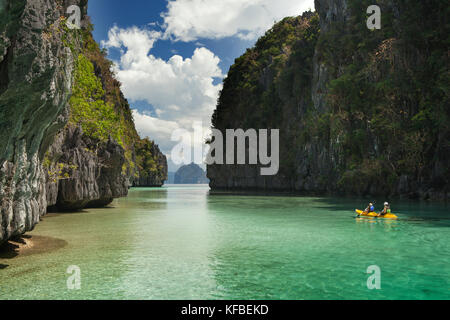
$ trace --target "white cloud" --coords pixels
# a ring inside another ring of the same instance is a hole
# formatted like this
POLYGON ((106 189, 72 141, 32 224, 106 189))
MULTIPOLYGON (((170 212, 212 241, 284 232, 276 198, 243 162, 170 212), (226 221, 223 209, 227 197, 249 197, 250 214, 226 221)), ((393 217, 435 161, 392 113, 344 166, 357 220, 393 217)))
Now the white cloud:
POLYGON ((178 122, 164 120, 148 115, 141 113, 136 110, 133 110, 133 116, 136 128, 141 137, 149 137, 157 142, 162 150, 166 152, 172 148, 172 143, 169 141, 173 131, 179 128, 178 122))
POLYGON ((245 0, 174 0, 168 2, 167 11, 161 15, 164 19, 165 36, 178 40, 187 42, 197 40, 201 38, 217 39, 226 37, 237 36, 243 39, 249 40, 253 40, 262 35, 276 22, 287 16, 297 16, 309 9, 314 9, 314 0, 245 0))
POLYGON ((211 130, 202 123, 203 127, 199 126, 200 122, 193 122, 190 127, 182 126, 178 121, 170 121, 157 118, 133 109, 133 116, 136 128, 141 137, 148 137, 157 142, 161 150, 167 157, 170 171, 176 171, 180 165, 174 164, 171 160, 171 152, 174 146, 182 141, 172 141, 171 139, 174 132, 179 129, 184 129, 190 134, 192 146, 192 157, 194 157, 194 148, 200 148, 206 157, 207 147, 204 142, 205 142, 206 138, 210 136, 211 130), (202 134, 198 135, 194 134, 194 130, 198 130, 202 134))
MULTIPOLYGON (((159 144, 164 153, 169 154, 172 147, 177 143, 171 141, 172 132, 178 128, 184 128, 192 131, 192 126, 195 121, 201 121, 205 130, 211 126, 211 116, 215 108, 218 96, 223 85, 214 83, 214 78, 222 78, 223 74, 219 66, 220 59, 209 50, 205 48, 197 48, 191 58, 184 59, 178 55, 173 55, 167 62, 150 54, 154 44, 160 37, 160 33, 134 27, 126 29, 121 29, 116 26, 110 30, 108 40, 101 43, 104 47, 120 49, 122 53, 119 61, 115 62, 115 71, 118 79, 122 84, 122 90, 125 96, 131 102, 145 100, 154 107, 154 114, 133 112, 137 129, 141 136, 148 136, 159 144)), ((197 144, 202 142, 196 140, 197 144)))
POLYGON ((102 46, 109 48, 117 48, 121 49, 126 48, 129 50, 122 56, 121 62, 129 66, 133 61, 138 59, 143 56, 146 56, 148 52, 152 49, 155 42, 161 37, 161 33, 159 32, 133 27, 126 29, 122 29, 117 26, 115 26, 108 31, 108 41, 101 41, 102 46))
POLYGON ((218 95, 222 86, 213 84, 215 78, 222 78, 223 74, 219 66, 220 59, 209 50, 205 48, 197 48, 191 58, 184 59, 178 55, 174 55, 167 62, 150 54, 153 45, 160 35, 158 32, 139 29, 135 27, 128 29, 122 29, 115 27, 109 31, 109 40, 101 43, 106 47, 122 49, 123 53, 120 60, 116 62, 115 69, 118 78, 122 83, 122 90, 127 98, 132 101, 144 100, 154 106, 160 116, 167 120, 182 122, 187 122, 195 120, 202 120, 209 123, 209 119, 215 107, 218 95))
MULTIPOLYGON (((131 103, 143 100, 154 106, 154 112, 132 110, 136 127, 142 137, 148 136, 159 144, 163 152, 170 158, 171 150, 176 143, 170 140, 174 130, 182 128, 192 131, 192 124, 201 120, 205 132, 209 130, 212 116, 222 84, 214 84, 214 79, 224 77, 219 66, 220 59, 200 42, 195 43, 197 47, 192 56, 185 59, 176 53, 167 61, 150 54, 156 41, 169 38, 184 41, 195 41, 202 38, 217 39, 234 36, 246 39, 254 40, 272 26, 274 22, 288 16, 295 16, 310 8, 314 8, 314 0, 207 0, 168 0, 167 11, 163 15, 164 25, 149 23, 149 27, 159 26, 166 31, 161 32, 135 27, 124 29, 115 26, 108 32, 108 41, 102 41, 102 46, 119 50, 121 54, 119 61, 115 61, 114 68, 118 79, 122 84, 122 90, 125 96, 131 103)), ((202 139, 195 139, 195 145, 203 144, 202 139)), ((174 165, 169 160, 169 166, 174 170, 174 165)))

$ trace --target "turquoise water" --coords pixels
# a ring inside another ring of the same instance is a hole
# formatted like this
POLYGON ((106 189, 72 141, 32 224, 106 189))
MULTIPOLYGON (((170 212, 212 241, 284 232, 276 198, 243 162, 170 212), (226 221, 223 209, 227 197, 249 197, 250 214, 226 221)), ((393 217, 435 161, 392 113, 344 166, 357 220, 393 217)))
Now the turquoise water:
POLYGON ((88 210, 79 213, 48 215, 31 234, 36 242, 34 247, 15 257, 3 253, 0 257, 0 299, 450 299, 450 270, 448 266, 450 255, 450 216, 447 205, 415 202, 393 203, 393 209, 400 217, 399 221, 385 220, 355 219, 353 211, 357 207, 363 207, 364 201, 325 198, 210 195, 207 186, 183 186, 158 189, 132 189, 128 198, 116 200, 110 208, 88 210), (375 264, 381 269, 381 290, 368 290, 366 268, 375 264), (71 264, 80 267, 81 290, 68 290, 66 282, 70 275, 65 272, 71 264))

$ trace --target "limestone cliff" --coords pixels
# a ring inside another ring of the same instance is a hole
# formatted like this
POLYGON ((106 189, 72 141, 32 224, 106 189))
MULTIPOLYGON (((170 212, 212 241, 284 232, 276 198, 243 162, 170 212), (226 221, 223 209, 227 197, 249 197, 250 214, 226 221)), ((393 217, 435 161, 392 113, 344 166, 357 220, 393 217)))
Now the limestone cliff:
POLYGON ((161 187, 168 178, 168 166, 166 157, 155 143, 147 138, 141 140, 135 144, 136 154, 136 161, 138 172, 138 176, 133 179, 133 186, 138 187, 161 187))
POLYGON ((446 16, 447 6, 441 1, 412 1, 390 0, 376 1, 382 11, 382 30, 370 31, 366 25, 368 7, 374 1, 348 0, 316 0, 316 14, 307 13, 297 18, 287 18, 276 25, 231 67, 213 117, 213 126, 221 130, 237 128, 280 128, 280 173, 273 177, 260 177, 256 166, 207 166, 212 189, 281 189, 304 192, 417 197, 428 199, 448 199, 450 177, 448 156, 450 152, 449 107, 448 35, 450 31, 446 16))
POLYGON ((115 198, 126 196, 128 192, 128 183, 127 176, 121 172, 126 160, 123 148, 115 141, 111 139, 101 143, 83 134, 81 127, 77 127, 69 125, 57 135, 48 152, 53 162, 43 165, 47 172, 47 203, 51 210, 75 210, 88 207, 100 207, 108 204, 115 198))
POLYGON ((41 165, 45 152, 59 128, 63 127, 67 117, 67 105, 73 78, 72 73, 74 64, 72 52, 64 44, 63 38, 72 41, 76 47, 76 40, 60 26, 64 23, 60 18, 64 13, 64 9, 71 3, 78 4, 85 12, 85 1, 64 1, 56 5, 55 1, 41 0, 28 1, 22 0, 2 0, 0 4, 0 181, 0 242, 11 237, 32 229, 46 211, 47 205, 45 187, 45 173, 41 165))
POLYGON ((64 210, 71 210, 108 204, 113 198, 125 195, 133 180, 141 174, 136 164, 135 144, 140 141, 135 129, 129 105, 120 91, 120 83, 114 79, 110 71, 110 63, 93 39, 91 33, 92 27, 87 16, 87 0, 0 0, 0 243, 12 237, 20 235, 33 229, 49 206, 64 210), (70 5, 77 5, 81 10, 81 29, 69 29, 66 11, 70 5))
POLYGON ((69 103, 69 120, 67 125, 58 135, 53 144, 46 154, 47 184, 47 200, 52 209, 61 210, 75 210, 87 207, 95 207, 107 205, 115 198, 127 196, 130 185, 136 185, 136 181, 153 180, 155 186, 161 186, 165 180, 164 169, 167 165, 167 160, 154 143, 145 155, 141 153, 141 146, 146 144, 149 139, 140 139, 135 128, 129 104, 122 94, 119 83, 111 71, 111 63, 106 57, 106 52, 101 50, 88 29, 92 26, 88 25, 82 33, 82 48, 76 59, 73 90, 69 103), (158 164, 148 169, 144 166, 156 160, 158 164))
POLYGON ((250 49, 241 57, 236 60, 224 82, 224 87, 219 98, 217 108, 213 116, 213 126, 223 132, 227 129, 280 129, 280 172, 275 176, 261 176, 259 166, 253 165, 213 165, 207 167, 207 173, 212 189, 238 189, 293 190, 296 182, 294 173, 296 165, 295 152, 302 126, 299 120, 312 103, 311 92, 311 76, 313 72, 313 56, 318 37, 319 27, 318 16, 314 13, 308 12, 299 17, 293 18, 287 18, 278 23, 263 37, 258 40, 255 47, 250 49))

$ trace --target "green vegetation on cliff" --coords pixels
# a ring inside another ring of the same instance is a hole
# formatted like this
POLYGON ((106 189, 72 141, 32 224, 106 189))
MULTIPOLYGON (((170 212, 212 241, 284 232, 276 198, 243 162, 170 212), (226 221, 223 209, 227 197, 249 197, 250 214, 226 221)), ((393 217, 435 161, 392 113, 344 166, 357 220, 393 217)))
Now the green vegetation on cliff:
MULTIPOLYGON (((367 19, 365 11, 372 1, 351 0, 349 4, 353 21, 343 24, 335 23, 329 33, 321 35, 318 47, 321 61, 326 65, 333 78, 329 85, 328 102, 329 108, 327 116, 334 120, 325 124, 329 139, 333 141, 339 138, 344 153, 343 174, 339 184, 341 188, 352 192, 369 180, 388 193, 394 193, 397 183, 402 175, 416 177, 425 176, 432 177, 437 163, 445 163, 448 152, 450 136, 449 125, 449 91, 450 75, 448 65, 449 25, 446 20, 449 10, 447 1, 379 1, 383 13, 381 30, 372 31, 361 27, 367 19)), ((432 187, 439 189, 448 184, 449 170, 448 166, 431 180, 432 187)))
POLYGON ((161 154, 158 148, 153 141, 148 138, 140 139, 135 145, 136 157, 136 161, 137 167, 139 171, 140 178, 146 179, 153 176, 157 177, 162 181, 167 180, 167 175, 166 164, 162 163, 161 154))
MULTIPOLYGON (((26 0, 16 0, 12 1, 0 0, 0 30, 5 31, 5 36, 9 38, 14 36, 17 32, 17 31, 20 26, 20 18, 25 8, 26 4, 26 0)), ((2 45, 0 37, 0 50, 2 49, 1 45, 2 45)))
POLYGON ((312 60, 319 29, 318 16, 310 12, 301 17, 293 18, 286 18, 278 23, 259 40, 254 48, 248 49, 246 53, 235 61, 224 81, 224 88, 219 98, 217 108, 213 116, 213 125, 218 128, 224 128, 235 123, 235 119, 244 119, 244 128, 254 128, 258 126, 264 128, 278 125, 283 115, 279 108, 284 101, 296 97, 304 96, 306 99, 310 99, 310 76, 312 72, 312 60), (246 105, 245 109, 232 108, 239 105, 246 105))
MULTIPOLYGON (((72 93, 69 102, 69 119, 65 131, 70 127, 80 127, 86 140, 89 150, 95 154, 104 149, 110 138, 124 150, 125 160, 122 168, 122 176, 132 181, 142 177, 147 178, 154 176, 158 178, 164 178, 167 165, 165 158, 154 144, 147 139, 140 139, 135 127, 130 106, 121 91, 119 82, 112 71, 112 62, 108 59, 106 50, 102 50, 93 38, 92 34, 93 26, 87 17, 83 28, 71 30, 67 26, 65 17, 61 17, 58 30, 62 35, 62 39, 65 47, 69 48, 73 55, 74 65, 72 93)), ((45 161, 47 167, 58 169, 60 164, 54 156, 46 154, 45 161)))
POLYGON ((123 168, 123 174, 136 178, 143 176, 158 175, 158 170, 163 170, 162 166, 156 161, 160 155, 159 150, 157 154, 152 142, 147 139, 141 140, 135 128, 130 106, 121 91, 120 84, 111 70, 112 62, 106 58, 107 52, 101 49, 92 36, 92 24, 85 29, 73 32, 81 32, 82 49, 76 58, 74 84, 70 101, 70 115, 69 124, 82 127, 84 134, 90 138, 101 143, 107 142, 109 138, 114 139, 120 146, 124 148, 126 161, 123 168), (149 148, 144 147, 151 144, 149 148))
POLYGON ((78 125, 81 125, 84 133, 89 136, 103 142, 108 140, 110 136, 118 142, 123 148, 124 144, 122 140, 123 137, 125 124, 116 113, 112 105, 104 100, 105 93, 101 81, 95 74, 93 65, 83 54, 79 54, 76 64, 75 75, 75 83, 70 100, 71 111, 70 118, 70 123, 78 125))
MULTIPOLYGON (((367 6, 374 4, 368 0, 339 1, 331 8, 328 1, 319 1, 318 13, 309 12, 298 18, 287 18, 278 23, 269 31, 230 68, 213 117, 213 127, 222 130, 229 128, 280 128, 280 171, 278 177, 265 179, 260 188, 281 188, 323 192, 343 192, 351 194, 380 194, 446 198, 448 194, 450 179, 450 165, 447 157, 450 153, 449 62, 448 54, 450 27, 448 20, 450 13, 447 1, 437 0, 423 1, 381 0, 376 2, 382 9, 382 29, 371 31, 367 28, 367 6)), ((233 177, 233 169, 223 167, 222 173, 212 172, 215 177, 233 177)), ((239 188, 240 182, 251 183, 253 177, 235 177, 233 184, 239 188)), ((213 185, 224 185, 220 182, 213 181, 213 185)))
MULTIPOLYGON (((319 32, 319 20, 317 14, 308 11, 303 16, 286 18, 278 23, 261 38, 257 42, 254 48, 248 49, 246 53, 235 61, 224 81, 224 86, 212 121, 214 127, 223 130, 230 128, 257 128, 279 129, 281 123, 286 124, 281 132, 281 141, 296 141, 301 129, 290 113, 298 107, 298 102, 301 101, 302 106, 311 106, 311 75, 313 71, 313 56, 319 32)), ((283 142, 280 146, 281 174, 293 175, 295 155, 291 146, 283 142)))

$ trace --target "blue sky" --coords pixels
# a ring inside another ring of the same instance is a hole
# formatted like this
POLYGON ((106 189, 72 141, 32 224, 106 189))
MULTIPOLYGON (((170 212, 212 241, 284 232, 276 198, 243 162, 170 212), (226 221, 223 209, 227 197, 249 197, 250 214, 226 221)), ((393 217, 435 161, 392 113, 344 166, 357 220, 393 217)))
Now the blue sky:
MULTIPOLYGON (((89 14, 95 26, 94 32, 94 38, 99 42, 108 38, 108 31, 115 25, 125 28, 135 26, 158 30, 163 29, 157 25, 148 25, 157 22, 160 26, 164 21, 160 14, 166 11, 167 4, 167 0, 130 0, 126 1, 122 0, 95 0, 89 2, 89 14)), ((168 40, 164 41, 159 41, 152 50, 153 54, 167 61, 175 53, 185 57, 191 57, 195 49, 201 44, 212 51, 221 58, 220 67, 226 73, 234 62, 235 59, 244 53, 246 49, 254 44, 254 40, 242 40, 236 37, 229 37, 221 39, 206 39, 204 38, 199 41, 184 42, 178 41, 176 42, 168 40)), ((111 50, 111 58, 118 58, 117 52, 111 50)))
MULTIPOLYGON (((222 80, 235 60, 276 22, 287 16, 296 16, 314 6, 312 0, 169 0, 90 0, 88 12, 94 25, 94 38, 104 47, 108 49, 110 59, 114 61, 117 78, 122 82, 122 90, 129 101, 134 115, 136 127, 142 137, 148 136, 157 142, 169 159, 169 170, 175 170, 179 165, 171 162, 171 151, 177 142, 171 140, 172 134, 177 128, 192 131, 192 124, 200 122, 206 134, 211 125, 210 121, 222 84, 222 80)), ((197 145, 203 145, 203 139, 192 142, 197 145)))

